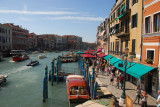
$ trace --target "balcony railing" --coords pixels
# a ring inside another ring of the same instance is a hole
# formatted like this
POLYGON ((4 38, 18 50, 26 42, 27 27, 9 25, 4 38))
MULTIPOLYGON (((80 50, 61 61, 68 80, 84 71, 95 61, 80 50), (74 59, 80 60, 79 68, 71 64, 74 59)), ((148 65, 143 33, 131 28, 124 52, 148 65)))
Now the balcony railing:
POLYGON ((116 33, 116 36, 128 35, 129 33, 129 25, 128 27, 122 26, 124 27, 121 27, 117 29, 116 30, 115 35, 116 33))

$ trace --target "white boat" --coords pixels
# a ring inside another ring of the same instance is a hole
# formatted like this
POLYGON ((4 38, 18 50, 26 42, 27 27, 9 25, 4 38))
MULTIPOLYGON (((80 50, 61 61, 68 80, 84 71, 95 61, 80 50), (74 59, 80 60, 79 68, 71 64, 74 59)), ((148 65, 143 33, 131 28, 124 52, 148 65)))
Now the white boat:
POLYGON ((38 57, 39 59, 43 59, 47 57, 44 55, 39 55, 38 57))
POLYGON ((5 75, 0 75, 0 85, 6 82, 7 80, 5 79, 9 76, 5 75))
POLYGON ((34 51, 34 52, 31 53, 33 54, 38 54, 39 52, 38 51, 34 51))

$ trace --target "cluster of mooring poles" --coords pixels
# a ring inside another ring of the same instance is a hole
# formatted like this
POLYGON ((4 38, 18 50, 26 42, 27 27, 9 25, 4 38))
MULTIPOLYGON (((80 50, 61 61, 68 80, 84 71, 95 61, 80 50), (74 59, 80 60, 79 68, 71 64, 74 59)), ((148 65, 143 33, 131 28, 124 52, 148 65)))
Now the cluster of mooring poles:
MULTIPOLYGON (((59 72, 61 69, 62 64, 61 61, 61 57, 58 56, 56 59, 54 58, 51 63, 51 70, 49 72, 49 81, 51 81, 51 85, 53 86, 53 82, 55 78, 56 80, 57 85, 59 82, 59 72), (55 61, 57 61, 56 67, 55 65, 55 61)), ((48 67, 46 64, 45 71, 45 76, 43 82, 43 101, 44 103, 47 98, 48 100, 48 67)))
POLYGON ((97 91, 98 84, 95 80, 95 67, 93 64, 92 68, 92 72, 90 75, 89 68, 89 62, 87 61, 83 58, 80 58, 82 59, 78 59, 80 60, 78 61, 80 69, 82 76, 84 76, 84 78, 86 82, 87 90, 89 94, 91 99, 95 99, 97 91))

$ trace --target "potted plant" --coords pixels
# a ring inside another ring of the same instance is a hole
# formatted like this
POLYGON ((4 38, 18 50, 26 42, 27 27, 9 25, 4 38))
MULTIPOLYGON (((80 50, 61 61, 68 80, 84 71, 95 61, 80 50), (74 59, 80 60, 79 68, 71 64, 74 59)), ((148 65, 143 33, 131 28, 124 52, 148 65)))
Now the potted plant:
POLYGON ((153 60, 151 59, 146 59, 145 62, 147 62, 149 64, 153 64, 153 60))

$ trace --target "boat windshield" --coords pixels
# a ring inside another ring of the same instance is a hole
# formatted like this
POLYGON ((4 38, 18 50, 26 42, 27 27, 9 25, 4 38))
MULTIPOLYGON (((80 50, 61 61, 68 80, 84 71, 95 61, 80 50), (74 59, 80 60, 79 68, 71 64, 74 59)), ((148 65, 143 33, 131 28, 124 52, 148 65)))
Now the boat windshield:
POLYGON ((83 86, 74 86, 70 88, 70 95, 86 95, 86 91, 87 92, 85 87, 83 86))

